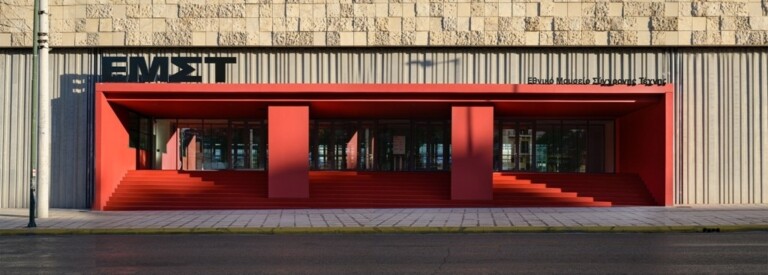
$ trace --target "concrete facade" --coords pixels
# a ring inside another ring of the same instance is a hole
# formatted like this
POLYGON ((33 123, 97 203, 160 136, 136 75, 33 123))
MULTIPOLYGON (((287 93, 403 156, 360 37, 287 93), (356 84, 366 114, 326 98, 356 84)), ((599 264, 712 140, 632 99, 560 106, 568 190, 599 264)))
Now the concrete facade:
MULTIPOLYGON (((669 0, 602 1, 598 0, 500 0, 478 1, 456 0, 114 0, 51 0, 50 4, 51 22, 51 43, 52 47, 135 46, 450 46, 669 46, 710 45, 768 45, 768 0, 687 1, 669 0)), ((23 47, 32 45, 32 0, 1 0, 0 5, 0 47, 23 47)))

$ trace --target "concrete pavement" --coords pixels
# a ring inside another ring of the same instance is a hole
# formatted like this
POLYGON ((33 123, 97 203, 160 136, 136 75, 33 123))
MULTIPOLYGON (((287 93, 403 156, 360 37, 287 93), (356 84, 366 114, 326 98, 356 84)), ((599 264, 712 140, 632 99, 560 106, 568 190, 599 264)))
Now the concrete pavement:
POLYGON ((600 208, 416 208, 394 209, 330 209, 266 210, 200 210, 178 211, 115 211, 111 212, 65 209, 51 209, 49 218, 36 220, 38 227, 34 229, 27 229, 28 209, 0 209, 0 234, 149 233, 222 232, 249 233, 310 232, 439 232, 576 231, 616 231, 647 232, 719 230, 768 230, 768 205, 691 207, 622 207, 600 208))

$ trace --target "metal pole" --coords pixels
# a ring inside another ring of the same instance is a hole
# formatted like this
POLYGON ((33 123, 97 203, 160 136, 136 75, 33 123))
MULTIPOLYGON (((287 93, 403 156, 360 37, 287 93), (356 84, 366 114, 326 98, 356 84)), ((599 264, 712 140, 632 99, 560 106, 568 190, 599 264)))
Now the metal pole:
POLYGON ((49 208, 51 165, 51 100, 49 72, 49 50, 48 39, 49 25, 48 0, 39 0, 40 10, 37 14, 40 16, 38 38, 40 54, 39 77, 40 108, 39 119, 40 126, 39 133, 38 200, 37 209, 39 218, 48 218, 49 214, 49 208))
POLYGON ((38 20, 39 9, 38 0, 34 0, 33 32, 33 43, 32 54, 33 60, 31 91, 31 124, 30 129, 31 133, 30 148, 30 192, 29 215, 29 222, 27 226, 28 228, 32 228, 36 227, 35 218, 35 190, 37 182, 37 166, 38 156, 37 152, 38 138, 37 118, 38 114, 38 64, 38 44, 37 39, 34 38, 38 32, 39 23, 38 20))

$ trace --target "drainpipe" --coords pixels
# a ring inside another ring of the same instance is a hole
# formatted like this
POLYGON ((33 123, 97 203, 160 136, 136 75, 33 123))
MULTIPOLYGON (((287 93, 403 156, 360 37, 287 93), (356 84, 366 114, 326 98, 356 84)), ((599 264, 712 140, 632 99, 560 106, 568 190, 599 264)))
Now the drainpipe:
POLYGON ((38 217, 46 219, 49 215, 49 207, 51 168, 51 101, 49 67, 49 23, 48 0, 39 0, 40 9, 38 13, 40 26, 37 34, 38 38, 40 55, 39 80, 40 80, 39 89, 40 95, 39 142, 38 193, 38 217))

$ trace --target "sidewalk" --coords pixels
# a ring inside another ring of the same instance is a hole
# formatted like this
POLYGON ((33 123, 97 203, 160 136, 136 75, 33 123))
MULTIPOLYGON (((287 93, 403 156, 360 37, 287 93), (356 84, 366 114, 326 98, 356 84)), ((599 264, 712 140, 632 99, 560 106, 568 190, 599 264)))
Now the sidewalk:
POLYGON ((321 209, 275 210, 154 211, 107 212, 66 209, 51 209, 50 218, 36 219, 37 229, 25 229, 28 222, 28 209, 0 209, 0 234, 61 234, 118 233, 122 234, 141 233, 204 233, 208 232, 255 233, 273 233, 288 232, 292 233, 395 232, 453 232, 576 231, 585 232, 608 231, 635 232, 664 232, 673 231, 698 232, 712 230, 719 231, 768 230, 768 205, 751 206, 683 207, 623 207, 601 208, 413 208, 403 209, 321 209))

